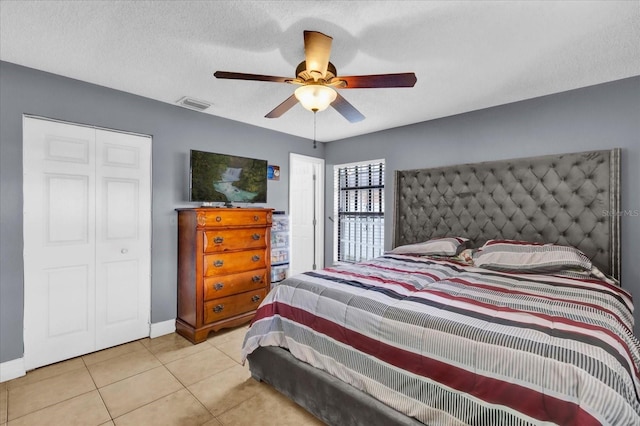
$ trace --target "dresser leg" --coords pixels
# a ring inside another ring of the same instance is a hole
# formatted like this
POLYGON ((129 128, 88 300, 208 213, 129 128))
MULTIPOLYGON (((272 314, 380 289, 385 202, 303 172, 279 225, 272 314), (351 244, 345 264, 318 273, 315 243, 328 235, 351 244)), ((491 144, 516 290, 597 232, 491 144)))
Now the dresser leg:
POLYGON ((176 319, 176 332, 180 335, 184 337, 192 343, 197 344, 206 341, 207 337, 209 333, 210 329, 205 329, 197 330, 187 324, 183 323, 180 319, 176 319))
POLYGON ((256 311, 251 311, 223 320, 211 324, 198 329, 191 326, 180 319, 176 319, 176 332, 194 344, 200 343, 206 340, 210 332, 216 332, 222 329, 236 327, 251 321, 255 315, 256 311))

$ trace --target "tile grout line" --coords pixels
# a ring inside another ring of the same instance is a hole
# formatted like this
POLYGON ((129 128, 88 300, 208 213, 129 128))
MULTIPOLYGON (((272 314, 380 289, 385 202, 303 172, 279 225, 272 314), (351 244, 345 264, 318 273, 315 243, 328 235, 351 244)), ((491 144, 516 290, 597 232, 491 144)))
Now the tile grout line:
MULTIPOLYGON (((33 411, 27 413, 18 417, 14 418, 10 420, 8 418, 8 409, 7 411, 7 421, 6 425, 17 420, 38 412, 48 409, 62 403, 69 401, 73 399, 81 396, 86 395, 94 391, 98 391, 97 387, 96 389, 81 393, 72 397, 62 400, 50 405, 45 406, 33 411)), ((6 424, 2 424, 3 426, 6 424)), ((104 400, 103 403, 104 405, 104 400)), ((107 412, 108 414, 108 409, 107 412)), ((8 404, 7 407, 8 408, 8 404)))
MULTIPOLYGON (((32 411, 26 413, 13 419, 9 419, 9 396, 10 390, 7 384, 6 386, 7 398, 7 420, 5 424, 8 425, 9 421, 13 422, 18 419, 22 418, 34 413, 47 409, 56 405, 70 400, 80 396, 85 395, 98 389, 83 359, 81 359, 82 363, 82 367, 79 367, 37 380, 31 383, 22 384, 15 387, 12 389, 18 389, 22 387, 32 385, 40 382, 58 377, 84 368, 89 375, 95 388, 89 391, 78 394, 63 400, 58 401, 52 404, 44 406, 32 411)), ((77 358, 83 358, 79 356, 62 362, 70 361, 77 358)), ((30 370, 31 371, 35 371, 38 369, 30 370)), ((44 366, 41 368, 45 368, 48 366, 44 366)))
MULTIPOLYGON (((189 393, 191 395, 202 405, 205 410, 211 414, 218 422, 224 426, 225 424, 219 417, 209 410, 199 398, 190 390, 188 386, 186 386, 180 382, 189 393)), ((194 385, 210 378, 223 372, 235 367, 235 365, 226 368, 218 372, 199 381, 192 383, 190 386, 194 385)), ((219 414, 223 414, 230 410, 228 409, 234 408, 247 400, 242 401, 219 414)), ((249 400, 254 396, 252 396, 246 399, 249 400)), ((176 376, 177 381, 178 380, 176 376)))
POLYGON ((113 418, 100 391, 100 389, 97 385, 93 376, 90 371, 86 362, 86 361, 83 356, 80 356, 81 359, 92 381, 103 405, 103 406, 109 417, 109 419, 113 424, 113 418))
MULTIPOLYGON (((111 385, 145 373, 159 367, 153 367, 106 385, 101 388, 98 386, 84 356, 90 354, 80 355, 74 358, 80 358, 81 366, 46 377, 37 380, 31 383, 27 383, 14 387, 14 389, 33 384, 50 379, 79 370, 82 368, 87 372, 94 386, 91 390, 40 408, 10 420, 13 421, 81 396, 96 391, 109 417, 108 421, 115 422, 115 419, 119 418, 133 411, 146 406, 175 393, 183 389, 187 391, 198 403, 202 407, 219 423, 223 425, 225 424, 218 416, 227 412, 244 402, 256 398, 254 395, 216 415, 207 408, 191 391, 167 366, 169 363, 187 358, 193 355, 189 355, 172 360, 165 363, 146 345, 141 342, 147 338, 143 338, 132 342, 140 342, 142 348, 131 352, 138 352, 144 349, 156 359, 163 368, 167 372, 180 384, 181 389, 163 396, 134 409, 115 417, 113 417, 107 406, 102 394, 100 390, 111 385)), ((214 348, 223 354, 234 363, 232 365, 221 370, 210 376, 205 377, 191 384, 193 385, 237 366, 242 367, 242 364, 222 350, 214 343, 207 339, 206 343, 210 348, 214 348)), ((0 423, 4 426, 9 423, 9 397, 10 389, 7 385, 5 391, 7 397, 6 405, 7 413, 6 423, 0 423)), ((111 360, 108 357, 107 359, 91 364, 91 366, 111 360)), ((225 344, 235 339, 229 340, 217 344, 225 344)))
MULTIPOLYGON (((170 395, 172 395, 183 390, 187 391, 198 403, 208 413, 219 422, 222 423, 188 388, 167 366, 169 363, 187 358, 195 354, 185 356, 165 363, 156 356, 149 348, 145 346, 145 347, 158 361, 161 365, 180 385, 181 389, 158 398, 119 416, 118 418, 155 402, 170 395)), ((113 417, 111 421, 115 420, 113 417)), ((212 419, 208 419, 207 422, 211 420, 212 419)))
MULTIPOLYGON (((87 372, 94 386, 94 389, 57 402, 27 413, 10 420, 13 421, 54 406, 61 403, 65 402, 80 396, 85 395, 94 391, 97 391, 101 401, 108 415, 110 421, 114 421, 114 418, 107 407, 103 397, 97 384, 84 358, 84 354, 66 361, 69 361, 79 357, 82 363, 82 367, 80 367, 37 380, 33 382, 18 386, 14 389, 57 377, 84 368, 87 372)), ((148 369, 104 386, 103 388, 110 385, 144 373, 150 371, 150 369, 148 369)), ((159 362, 161 366, 171 373, 166 367, 147 347, 143 345, 146 350, 159 362)), ((2 425, 8 424, 9 420, 9 389, 7 386, 7 422, 2 425)), ((108 359, 90 365, 93 365, 108 361, 110 360, 108 359)), ((159 398, 151 402, 156 402, 159 398)), ((185 386, 181 383, 180 383, 183 387, 185 386)), ((141 349, 137 351, 143 351, 141 349)))
MULTIPOLYGON (((104 386, 102 388, 109 386, 140 375, 148 372, 156 368, 160 368, 161 367, 173 376, 171 372, 161 360, 145 345, 141 343, 146 351, 147 350, 160 364, 160 366, 154 367, 137 373, 104 386)), ((146 406, 174 393, 181 391, 179 390, 159 397, 147 403, 123 413, 116 417, 113 417, 108 409, 100 391, 101 388, 97 388, 103 403, 109 414, 111 421, 115 423, 115 419, 119 418, 132 412, 136 410, 146 406)), ((185 386, 180 382, 178 381, 183 388, 185 386)), ((142 339, 138 340, 141 342, 142 339)))
MULTIPOLYGON (((83 360, 83 366, 75 368, 69 370, 54 374, 53 375, 36 380, 34 382, 17 385, 13 385, 12 389, 16 389, 21 387, 26 386, 46 380, 57 377, 61 375, 69 373, 73 371, 78 370, 84 367, 86 368, 83 360)), ((10 389, 8 383, 15 381, 24 380, 30 372, 34 372, 51 366, 65 362, 71 361, 77 358, 80 358, 80 356, 69 359, 61 361, 53 364, 47 365, 40 367, 27 371, 25 375, 5 382, 7 387, 6 388, 8 392, 10 389)))
MULTIPOLYGON (((226 424, 219 418, 219 415, 223 414, 243 403, 255 397, 255 395, 250 396, 250 397, 243 401, 239 402, 231 407, 222 412, 217 415, 207 408, 201 400, 190 390, 188 386, 183 383, 167 368, 167 369, 179 382, 200 405, 219 423, 223 426, 226 424)), ((212 342, 208 338, 205 342, 211 347, 217 350, 233 361, 235 365, 232 365, 219 371, 213 375, 203 378, 200 380, 191 384, 190 386, 194 385, 210 378, 221 373, 237 366, 244 367, 230 356, 220 349, 212 342)), ((226 342, 221 342, 221 344, 227 343, 229 341, 224 341, 226 342)))
POLYGON ((133 412, 156 402, 162 399, 163 398, 167 397, 183 390, 184 388, 183 389, 179 389, 166 395, 161 396, 161 397, 154 400, 146 403, 122 414, 116 417, 111 419, 115 424, 115 420, 133 412))
MULTIPOLYGON (((186 390, 198 403, 203 408, 213 417, 216 421, 224 426, 224 423, 214 414, 208 409, 200 399, 192 393, 190 388, 186 385, 168 368, 167 368, 166 364, 162 363, 162 361, 159 361, 163 364, 162 365, 173 377, 175 379, 178 381, 184 390, 186 390)), ((197 382, 190 384, 193 385, 207 379, 213 376, 209 376, 197 382)), ((228 367, 223 370, 219 371, 217 374, 228 369, 233 367, 228 367)), ((206 341, 212 348, 215 348, 215 346, 206 341)), ((183 359, 193 355, 189 355, 178 359, 183 359)), ((207 422, 211 420, 210 418, 207 422)), ((223 353, 225 352, 219 351, 223 353)), ((217 348, 216 348, 216 349, 220 350, 217 348)), ((176 361, 178 360, 173 360, 176 361)))
MULTIPOLYGON (((208 409, 190 390, 169 368, 167 368, 166 364, 161 361, 160 361, 163 367, 167 370, 170 375, 176 379, 178 383, 182 386, 182 389, 186 390, 203 408, 217 420, 218 420, 213 413, 211 413, 208 409)), ((173 361, 176 361, 180 359, 188 358, 188 356, 183 357, 173 361)))

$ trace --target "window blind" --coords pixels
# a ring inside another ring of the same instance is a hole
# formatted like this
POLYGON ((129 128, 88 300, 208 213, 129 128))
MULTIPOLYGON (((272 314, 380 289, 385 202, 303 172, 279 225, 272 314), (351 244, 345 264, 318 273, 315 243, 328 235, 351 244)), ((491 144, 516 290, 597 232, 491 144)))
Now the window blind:
POLYGON ((334 205, 336 209, 335 235, 334 260, 341 262, 357 262, 382 255, 384 247, 384 184, 385 164, 383 159, 374 161, 339 165, 334 166, 334 205))

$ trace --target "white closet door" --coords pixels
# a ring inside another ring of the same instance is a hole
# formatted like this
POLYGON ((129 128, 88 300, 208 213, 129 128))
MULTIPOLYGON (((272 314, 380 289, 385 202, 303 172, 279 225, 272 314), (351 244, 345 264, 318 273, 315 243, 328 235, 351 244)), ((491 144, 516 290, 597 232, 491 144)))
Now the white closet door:
POLYGON ((102 349, 149 335, 150 279, 150 231, 151 227, 150 172, 151 140, 146 137, 100 130, 96 130, 96 320, 96 349, 102 349))
POLYGON ((29 369, 90 352, 95 349, 95 198, 93 189, 95 183, 93 159, 95 155, 95 129, 25 118, 23 139, 24 231, 24 255, 25 305, 24 309, 25 367, 29 369))
POLYGON ((24 289, 25 295, 24 320, 25 368, 32 369, 148 335, 150 276, 150 143, 148 138, 116 133, 113 141, 106 137, 96 138, 97 129, 26 117, 23 124, 24 270, 24 289), (120 252, 130 246, 132 255, 127 252, 117 259, 104 245, 111 240, 121 243, 120 252), (132 158, 137 157, 140 174, 147 173, 144 178, 113 172, 117 168, 135 169, 132 158), (138 241, 135 245, 125 246, 134 232, 138 241), (120 136, 133 140, 128 150, 123 147, 124 140, 120 136), (147 139, 146 148, 141 149, 139 139, 147 139), (123 163, 118 166, 102 165, 106 162, 123 163), (138 311, 132 315, 132 302, 138 311), (132 212, 139 216, 132 219, 132 212))

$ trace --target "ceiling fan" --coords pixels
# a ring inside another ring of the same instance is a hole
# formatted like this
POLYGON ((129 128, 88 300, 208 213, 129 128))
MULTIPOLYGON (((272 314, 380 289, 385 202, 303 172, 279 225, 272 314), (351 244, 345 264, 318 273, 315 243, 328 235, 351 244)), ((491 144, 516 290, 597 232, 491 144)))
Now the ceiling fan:
POLYGON ((317 31, 304 31, 305 60, 297 66, 295 78, 262 75, 220 71, 215 71, 214 76, 218 78, 275 82, 296 84, 300 86, 292 95, 266 115, 267 118, 278 118, 299 102, 307 109, 315 113, 324 110, 330 105, 350 122, 355 123, 366 118, 360 112, 334 89, 413 87, 417 80, 414 73, 403 73, 353 76, 337 76, 336 68, 329 60, 333 38, 317 31))

